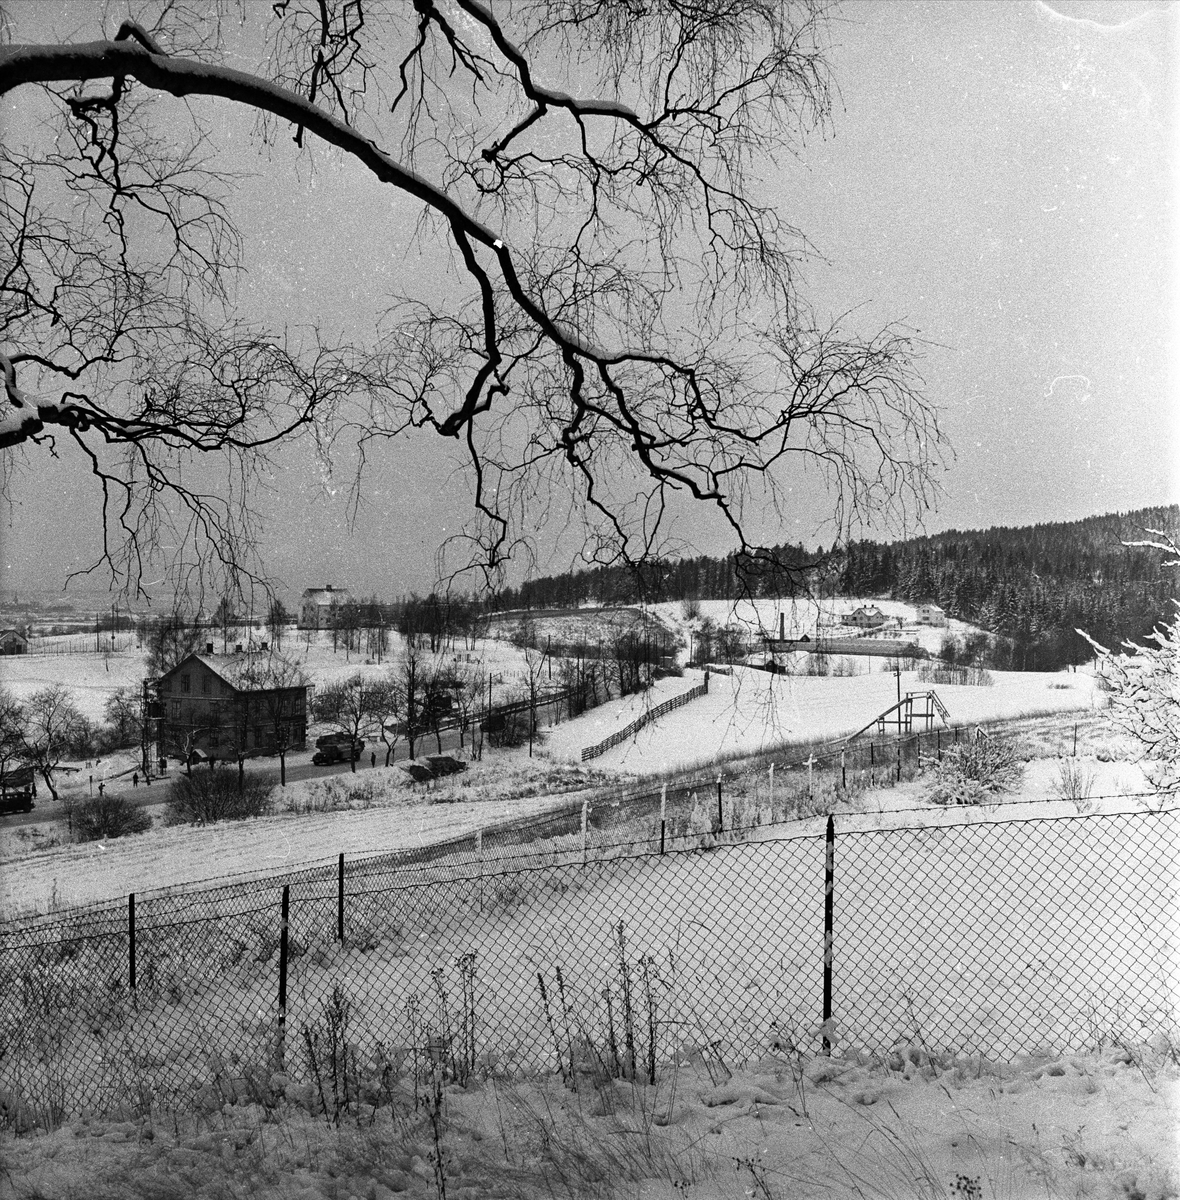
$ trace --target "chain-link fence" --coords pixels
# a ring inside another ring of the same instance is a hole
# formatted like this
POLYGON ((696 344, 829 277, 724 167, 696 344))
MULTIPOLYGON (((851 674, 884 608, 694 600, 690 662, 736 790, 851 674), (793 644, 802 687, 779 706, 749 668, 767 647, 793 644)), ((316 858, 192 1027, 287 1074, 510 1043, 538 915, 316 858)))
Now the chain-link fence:
MULTIPOLYGON (((555 797, 551 810, 503 820, 482 829, 424 845, 347 858, 343 868, 349 888, 364 881, 390 887, 413 883, 455 863, 482 860, 486 871, 557 861, 565 853, 600 858, 639 843, 652 850, 692 848, 743 835, 753 829, 854 808, 865 791, 914 779, 948 752, 983 735, 1002 741, 1025 740, 1030 736, 1027 720, 1013 728, 997 722, 987 732, 975 725, 816 744, 721 765, 708 774, 676 778, 655 789, 636 790, 623 786, 555 797)), ((291 886, 293 897, 337 877, 340 857, 334 856, 275 871, 251 872, 178 888, 155 889, 136 896, 141 917, 159 925, 252 912, 261 889, 291 886)), ((59 926, 63 920, 88 935, 120 931, 124 923, 125 898, 74 907, 68 913, 28 914, 0 923, 0 943, 22 930, 59 926)), ((1069 733, 1054 719, 1047 721, 1069 754, 1069 733)), ((1076 751, 1078 725, 1074 726, 1072 749, 1076 751)), ((372 786, 367 773, 360 782, 372 786)))
POLYGON ((785 826, 751 831, 752 840, 679 841, 583 842, 581 811, 556 814, 549 837, 490 854, 470 840, 435 859, 362 859, 347 873, 318 867, 277 887, 261 883, 171 896, 167 913, 133 899, 116 912, 79 913, 50 927, 6 931, 0 946, 0 1091, 49 1122, 71 1114, 202 1103, 265 1091, 275 1070, 310 1087, 371 1096, 392 1073, 441 1064, 447 1073, 599 1070, 641 1076, 693 1055, 736 1065, 779 1045, 808 1055, 833 1046, 885 1055, 902 1042, 933 1054, 1005 1057, 1042 1048, 1064 1051, 1171 1030, 1180 971, 1175 943, 1177 811, 1169 809, 981 823, 955 812, 928 826, 792 835, 785 826))

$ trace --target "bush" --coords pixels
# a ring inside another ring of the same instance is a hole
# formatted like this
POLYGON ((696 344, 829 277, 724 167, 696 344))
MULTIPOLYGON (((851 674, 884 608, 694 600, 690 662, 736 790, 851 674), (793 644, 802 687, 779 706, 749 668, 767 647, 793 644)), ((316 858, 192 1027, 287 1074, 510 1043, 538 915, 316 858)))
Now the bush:
POLYGON ((143 832, 151 827, 151 817, 145 810, 134 805, 123 796, 111 795, 102 795, 85 800, 75 808, 73 814, 73 825, 79 841, 85 842, 110 839, 143 832))
POLYGON ((970 743, 951 747, 934 769, 934 786, 931 792, 931 800, 938 804, 972 805, 981 803, 991 795, 1014 788, 1022 780, 1024 768, 1012 746, 984 736, 970 743))
POLYGON ((201 824, 266 815, 272 811, 272 794, 276 781, 272 773, 247 772, 241 779, 235 767, 218 766, 212 769, 196 768, 191 775, 182 775, 174 782, 169 800, 167 820, 171 824, 188 823, 201 824))

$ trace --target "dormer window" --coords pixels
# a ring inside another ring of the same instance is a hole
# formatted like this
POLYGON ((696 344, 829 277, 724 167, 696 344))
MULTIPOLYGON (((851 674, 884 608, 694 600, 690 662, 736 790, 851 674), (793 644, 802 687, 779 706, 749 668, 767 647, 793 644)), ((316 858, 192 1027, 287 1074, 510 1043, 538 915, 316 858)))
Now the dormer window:
POLYGON ((191 677, 189 673, 185 673, 180 676, 180 689, 182 693, 187 693, 191 692, 191 677))

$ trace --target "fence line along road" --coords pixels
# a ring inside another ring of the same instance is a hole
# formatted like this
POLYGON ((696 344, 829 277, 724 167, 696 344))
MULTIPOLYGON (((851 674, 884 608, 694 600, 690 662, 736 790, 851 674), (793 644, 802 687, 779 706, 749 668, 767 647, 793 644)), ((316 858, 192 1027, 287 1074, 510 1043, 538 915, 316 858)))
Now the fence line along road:
MULTIPOLYGON (((929 763, 937 762, 950 747, 976 736, 976 725, 850 743, 843 740, 809 746, 787 761, 727 764, 714 774, 681 776, 653 789, 577 793, 559 800, 550 812, 508 818, 480 830, 422 846, 380 851, 347 860, 347 874, 382 872, 392 885, 395 875, 433 869, 450 861, 466 861, 478 836, 485 860, 503 857, 518 859, 528 846, 545 855, 574 839, 592 855, 607 845, 648 839, 653 845, 690 834, 780 823, 848 806, 861 789, 913 778, 929 763)), ((155 920, 188 919, 192 913, 226 914, 251 905, 259 887, 300 886, 331 877, 337 866, 336 856, 308 861, 277 872, 248 872, 192 884, 137 891, 140 908, 155 920)), ((0 922, 0 942, 22 930, 68 924, 95 930, 121 927, 124 898, 94 902, 45 914, 31 914, 0 922)), ((1001 738, 1019 736, 1020 730, 1000 721, 989 726, 1001 738)))
POLYGON ((0 1093, 47 1125, 80 1113, 103 1114, 249 1098, 276 1071, 313 1085, 331 1054, 363 1098, 393 1072, 436 1069, 459 1081, 476 1072, 576 1072, 596 1065, 619 1076, 644 1077, 695 1055, 737 1066, 763 1057, 864 1052, 883 1059, 1007 1058, 1140 1042, 1168 1030, 1180 969, 1176 945, 1175 810, 843 832, 832 818, 823 832, 714 846, 615 843, 593 858, 537 856, 530 862, 484 861, 478 848, 417 878, 336 872, 302 884, 260 888, 233 913, 155 916, 130 899, 118 927, 33 929, 0 945, 0 1093))

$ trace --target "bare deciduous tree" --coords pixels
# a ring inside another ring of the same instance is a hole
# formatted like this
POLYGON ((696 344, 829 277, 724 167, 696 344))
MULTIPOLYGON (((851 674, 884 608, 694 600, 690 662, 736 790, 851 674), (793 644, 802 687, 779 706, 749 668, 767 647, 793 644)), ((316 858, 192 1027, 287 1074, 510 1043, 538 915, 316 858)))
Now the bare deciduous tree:
POLYGON ((54 776, 62 761, 87 748, 90 732, 88 722, 74 702, 70 688, 58 683, 37 690, 20 707, 20 729, 21 755, 42 777, 53 799, 59 800, 60 796, 54 782, 54 776))
POLYGON ((828 477, 836 520, 904 514, 928 501, 941 435, 914 369, 915 340, 897 327, 863 338, 810 315, 797 286, 806 239, 764 196, 763 172, 831 119, 822 7, 807 0, 667 0, 640 8, 620 0, 523 0, 490 7, 481 0, 426 0, 378 11, 352 0, 291 0, 244 7, 232 30, 215 5, 158 0, 134 6, 139 18, 91 42, 0 46, 0 94, 40 89, 21 111, 47 116, 5 136, 0 226, 11 255, 0 277, 4 403, 0 441, 38 464, 69 450, 100 480, 104 502, 100 564, 131 585, 167 542, 181 547, 174 565, 218 563, 240 581, 255 528, 250 486, 276 444, 303 430, 326 452, 346 433, 355 437, 362 466, 374 442, 428 429, 460 446, 468 464, 474 520, 452 549, 495 582, 506 559, 548 520, 581 519, 585 561, 638 560, 665 549, 669 521, 682 497, 713 509, 747 563, 766 559, 752 530, 789 504, 789 487, 807 463, 828 477), (263 142, 287 132, 303 150, 325 144, 419 209, 417 237, 448 256, 436 278, 407 280, 374 338, 354 346, 315 332, 295 337, 244 324, 233 311, 242 243, 212 115, 240 107, 254 115, 263 142))

